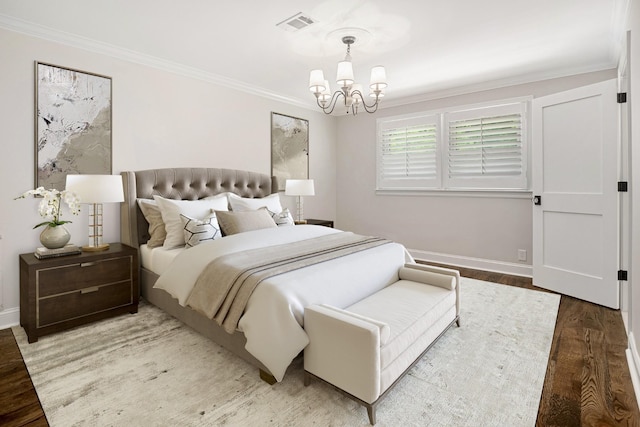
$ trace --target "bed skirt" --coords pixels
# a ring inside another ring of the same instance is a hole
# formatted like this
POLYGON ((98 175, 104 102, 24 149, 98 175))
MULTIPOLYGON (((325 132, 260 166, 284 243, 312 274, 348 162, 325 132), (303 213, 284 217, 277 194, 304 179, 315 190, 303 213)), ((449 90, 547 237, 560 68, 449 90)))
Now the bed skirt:
POLYGON ((144 268, 141 268, 140 280, 141 284, 140 288, 142 297, 147 301, 163 310, 226 349, 239 356, 252 365, 261 369, 261 376, 265 381, 270 382, 270 378, 265 378, 264 374, 272 375, 265 366, 245 349, 246 339, 243 333, 239 331, 229 334, 213 320, 207 318, 203 315, 187 307, 183 307, 170 294, 163 290, 152 288, 158 278, 158 275, 144 268))

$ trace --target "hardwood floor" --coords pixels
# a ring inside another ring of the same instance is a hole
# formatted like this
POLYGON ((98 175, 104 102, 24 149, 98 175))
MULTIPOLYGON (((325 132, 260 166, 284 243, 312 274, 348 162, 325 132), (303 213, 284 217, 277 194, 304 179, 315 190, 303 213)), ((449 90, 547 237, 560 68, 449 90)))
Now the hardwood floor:
MULTIPOLYGON (((607 426, 640 426, 640 415, 626 359, 627 337, 620 312, 570 297, 562 295, 559 308, 536 425, 540 427, 607 426)), ((547 292, 543 289, 533 286, 530 278, 514 276, 455 267, 465 277, 547 292)))
MULTIPOLYGON (((547 427, 598 426, 640 426, 640 416, 625 355, 627 340, 620 312, 562 295, 537 419, 536 426, 547 427)), ((0 426, 48 426, 47 422, 11 330, 0 330, 0 426)), ((455 267, 466 277, 530 289, 545 291, 532 285, 531 279, 455 267)))
POLYGON ((24 363, 11 329, 0 330, 0 426, 49 426, 24 363))

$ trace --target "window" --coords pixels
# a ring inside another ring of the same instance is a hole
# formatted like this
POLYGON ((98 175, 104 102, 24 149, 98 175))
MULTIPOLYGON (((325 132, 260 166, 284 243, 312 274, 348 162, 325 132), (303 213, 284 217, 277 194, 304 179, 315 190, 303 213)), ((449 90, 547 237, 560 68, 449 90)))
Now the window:
POLYGON ((386 188, 429 188, 439 185, 437 138, 438 130, 437 115, 431 115, 387 120, 378 124, 380 155, 378 156, 379 186, 386 188))
POLYGON ((498 105, 459 109, 436 113, 378 119, 378 181, 377 186, 379 190, 418 190, 477 189, 502 190, 527 189, 527 158, 526 101, 498 105))

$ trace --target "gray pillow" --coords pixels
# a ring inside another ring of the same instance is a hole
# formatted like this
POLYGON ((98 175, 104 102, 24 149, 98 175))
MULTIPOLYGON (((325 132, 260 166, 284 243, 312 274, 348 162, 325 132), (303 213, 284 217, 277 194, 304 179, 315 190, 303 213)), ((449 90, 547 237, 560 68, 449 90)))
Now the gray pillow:
POLYGON ((150 248, 158 247, 162 246, 167 236, 165 228, 165 224, 162 218, 160 210, 155 201, 152 200, 138 199, 138 204, 145 218, 149 224, 148 230, 150 237, 146 245, 150 248))
POLYGON ((278 227, 268 211, 265 207, 252 211, 237 212, 229 211, 215 211, 218 222, 225 236, 249 231, 266 228, 273 228, 278 227))

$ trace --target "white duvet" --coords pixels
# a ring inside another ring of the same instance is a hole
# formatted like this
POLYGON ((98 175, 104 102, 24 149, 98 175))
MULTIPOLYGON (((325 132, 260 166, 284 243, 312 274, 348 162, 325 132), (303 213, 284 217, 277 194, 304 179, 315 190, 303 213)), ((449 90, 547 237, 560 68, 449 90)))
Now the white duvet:
MULTIPOLYGON (((287 367, 295 356, 301 352, 309 341, 303 327, 304 307, 313 304, 329 304, 343 308, 356 302, 397 280, 398 268, 406 262, 413 262, 411 257, 401 244, 392 243, 276 276, 261 282, 250 298, 238 326, 247 338, 246 349, 266 366, 279 382, 283 379, 287 367)), ((340 231, 332 228, 308 225, 272 228, 237 234, 193 247, 177 255, 167 270, 161 274, 154 287, 165 290, 184 306, 201 271, 216 257, 240 251, 278 245, 311 238, 340 231)))

